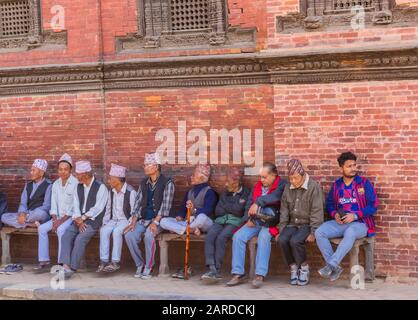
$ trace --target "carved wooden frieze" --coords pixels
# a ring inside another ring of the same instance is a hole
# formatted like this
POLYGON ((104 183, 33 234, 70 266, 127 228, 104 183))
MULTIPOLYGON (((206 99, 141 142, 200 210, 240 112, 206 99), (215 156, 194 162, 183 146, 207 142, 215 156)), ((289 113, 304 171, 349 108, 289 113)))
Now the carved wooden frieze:
POLYGON ((294 33, 312 31, 355 30, 366 28, 381 27, 387 25, 391 27, 402 26, 418 26, 418 7, 397 7, 394 0, 300 0, 300 12, 292 12, 284 16, 280 16, 276 17, 276 29, 278 33, 294 33))
POLYGON ((116 38, 116 48, 118 52, 135 51, 141 51, 149 49, 193 48, 200 47, 246 45, 255 46, 255 28, 232 28, 228 26, 228 9, 226 0, 137 0, 138 6, 138 32, 129 34, 116 38))
POLYGON ((293 55, 284 56, 273 53, 261 53, 245 54, 152 59, 140 59, 135 61, 101 63, 60 66, 30 67, 11 69, 0 69, 0 96, 95 90, 111 90, 153 88, 219 86, 232 85, 281 84, 318 83, 352 81, 418 79, 418 46, 402 48, 388 48, 380 50, 355 52, 341 49, 330 51, 306 53, 302 54, 295 51, 293 55))

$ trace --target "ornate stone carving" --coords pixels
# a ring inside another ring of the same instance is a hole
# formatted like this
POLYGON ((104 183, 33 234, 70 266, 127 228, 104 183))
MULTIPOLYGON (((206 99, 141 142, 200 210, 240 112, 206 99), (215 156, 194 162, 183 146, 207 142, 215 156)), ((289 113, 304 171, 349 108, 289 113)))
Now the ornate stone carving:
POLYGON ((413 79, 418 79, 418 47, 400 49, 395 47, 381 50, 359 52, 341 51, 301 54, 296 51, 292 55, 282 56, 266 53, 196 57, 149 59, 133 61, 46 67, 30 67, 0 70, 0 95, 12 95, 97 90, 184 87, 237 85, 272 84, 291 84, 351 81, 413 79))
POLYGON ((121 52, 130 50, 141 51, 149 49, 161 49, 193 47, 192 48, 231 45, 255 45, 255 28, 250 28, 244 29, 230 28, 228 25, 227 15, 228 9, 226 0, 138 0, 138 32, 121 37, 116 37, 117 51, 121 52))
POLYGON ((300 12, 296 13, 294 12, 276 18, 277 28, 277 32, 282 33, 291 33, 311 31, 328 31, 349 29, 353 29, 352 25, 353 19, 364 19, 364 26, 368 28, 378 27, 382 25, 391 24, 393 27, 398 26, 414 26, 418 25, 418 7, 396 7, 395 0, 300 0, 300 12))

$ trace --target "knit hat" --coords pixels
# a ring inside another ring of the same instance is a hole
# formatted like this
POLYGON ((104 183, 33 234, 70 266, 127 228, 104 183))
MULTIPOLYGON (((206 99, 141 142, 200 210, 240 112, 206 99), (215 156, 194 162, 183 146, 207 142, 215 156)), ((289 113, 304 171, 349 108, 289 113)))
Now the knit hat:
POLYGON ((298 174, 303 175, 305 172, 301 162, 297 159, 292 159, 288 162, 287 166, 288 172, 289 177, 291 175, 298 174))

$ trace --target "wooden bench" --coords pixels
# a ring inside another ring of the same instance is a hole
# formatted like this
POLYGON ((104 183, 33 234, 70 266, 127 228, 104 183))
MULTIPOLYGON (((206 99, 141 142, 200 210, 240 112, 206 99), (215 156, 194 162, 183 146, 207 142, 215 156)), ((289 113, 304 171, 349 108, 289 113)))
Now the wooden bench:
MULTIPOLYGON (((374 254, 374 237, 367 237, 356 240, 352 248, 349 253, 350 265, 350 281, 355 274, 351 272, 353 267, 359 265, 359 259, 360 247, 363 246, 365 254, 365 260, 364 277, 366 281, 370 282, 374 281, 375 277, 374 254)), ((342 240, 342 238, 331 239, 331 243, 338 245, 342 240)))
MULTIPOLYGON (((374 266, 374 237, 366 237, 356 241, 349 253, 350 264, 350 280, 353 275, 351 272, 353 266, 359 265, 359 257, 360 247, 364 245, 365 257, 365 277, 366 281, 373 281, 375 277, 374 266)), ((168 259, 168 254, 169 242, 174 241, 185 241, 186 236, 182 235, 167 233, 160 233, 157 237, 160 249, 160 258, 159 275, 163 276, 167 276, 170 271, 168 259)), ((253 237, 248 243, 250 258, 250 269, 249 274, 252 279, 255 275, 256 247, 257 243, 257 237, 253 237)), ((204 235, 199 236, 191 235, 190 241, 195 242, 202 242, 206 239, 204 235)), ((333 244, 337 245, 341 242, 341 238, 330 239, 333 244)), ((274 239, 272 239, 273 243, 274 239)))
MULTIPOLYGON (((24 228, 20 229, 11 227, 3 227, 0 231, 0 235, 2 242, 2 250, 1 265, 11 264, 10 241, 12 234, 19 235, 27 235, 38 236, 38 229, 34 228, 24 228)), ((80 269, 85 269, 87 265, 85 257, 82 258, 80 269)), ((98 231, 92 238, 96 238, 100 237, 98 231)), ((49 231, 49 235, 55 235, 57 234, 49 231)))
MULTIPOLYGON (((351 270, 353 266, 359 265, 359 257, 360 247, 363 246, 365 253, 365 281, 372 281, 375 279, 374 264, 374 237, 366 237, 356 241, 349 253, 350 265, 350 280, 353 276, 351 270)), ((159 275, 164 276, 168 275, 170 271, 168 257, 169 242, 174 241, 180 241, 184 242, 186 237, 185 235, 181 235, 169 233, 161 233, 156 238, 159 244, 160 252, 160 256, 159 275)), ((27 235, 32 235, 37 236, 37 229, 33 228, 17 229, 9 227, 3 227, 0 232, 2 243, 2 257, 1 261, 3 265, 11 263, 10 244, 11 234, 27 235)), ((250 269, 249 273, 250 277, 255 277, 255 267, 256 253, 257 237, 253 237, 248 243, 250 264, 250 269)), ((205 238, 205 235, 198 236, 192 235, 190 237, 190 241, 195 242, 204 242, 205 238)), ((341 242, 342 238, 330 239, 333 244, 337 245, 341 242)), ((85 268, 86 264, 85 259, 83 259, 82 268, 85 268)), ((94 237, 100 237, 97 233, 94 237)))
POLYGON ((37 236, 38 233, 36 228, 28 228, 18 229, 10 227, 3 227, 0 232, 0 234, 2 242, 2 256, 1 261, 2 265, 8 264, 11 263, 10 242, 11 236, 12 234, 27 235, 32 235, 37 236))

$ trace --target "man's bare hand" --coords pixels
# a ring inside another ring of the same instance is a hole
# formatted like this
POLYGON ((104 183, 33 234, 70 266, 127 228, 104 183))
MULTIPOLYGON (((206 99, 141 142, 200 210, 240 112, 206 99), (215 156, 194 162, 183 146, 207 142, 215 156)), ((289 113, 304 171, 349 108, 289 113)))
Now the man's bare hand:
POLYGON ((254 203, 254 205, 253 203, 249 209, 248 214, 251 216, 255 216, 257 213, 258 209, 258 205, 254 203))
POLYGON ((180 216, 177 216, 176 219, 176 221, 181 221, 184 219, 180 216))
POLYGON ((17 222, 21 225, 25 224, 26 223, 27 215, 26 213, 19 213, 18 215, 17 222))
POLYGON ((347 214, 341 219, 345 225, 346 224, 353 222, 354 220, 355 222, 355 214, 351 213, 347 214))
POLYGON ((79 217, 73 220, 73 221, 76 226, 79 227, 80 224, 84 222, 83 221, 81 217, 79 217))
POLYGON ((336 213, 335 215, 335 219, 338 224, 343 224, 344 223, 341 219, 339 213, 336 213))
POLYGON ((154 236, 156 236, 158 232, 158 227, 155 223, 151 223, 149 227, 150 230, 154 236))
POLYGON ((78 226, 80 233, 82 233, 86 231, 87 229, 87 225, 83 222, 81 222, 78 226))
POLYGON ((52 230, 54 232, 56 232, 59 226, 63 223, 62 219, 57 219, 56 215, 55 217, 54 215, 52 219, 53 223, 52 230))
POLYGON ((136 221, 134 222, 135 221, 131 222, 123 231, 123 234, 125 234, 134 230, 136 225, 136 221))
POLYGON ((309 243, 311 243, 315 242, 315 236, 314 234, 310 234, 305 241, 309 243))
POLYGON ((190 209, 190 210, 192 213, 194 209, 194 205, 192 201, 190 200, 189 199, 186 203, 186 208, 190 209))

